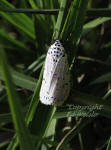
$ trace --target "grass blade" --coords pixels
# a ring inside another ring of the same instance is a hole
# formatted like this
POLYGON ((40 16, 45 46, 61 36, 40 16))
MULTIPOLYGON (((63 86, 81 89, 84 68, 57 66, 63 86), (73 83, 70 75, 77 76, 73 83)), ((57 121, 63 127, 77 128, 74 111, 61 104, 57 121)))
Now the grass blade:
POLYGON ((93 81, 90 83, 90 85, 102 83, 106 82, 111 81, 111 72, 107 72, 109 73, 104 74, 97 78, 93 81))
POLYGON ((19 139, 20 143, 22 149, 24 150, 28 149, 27 150, 33 149, 34 150, 34 147, 28 130, 25 125, 24 120, 23 113, 22 115, 20 100, 18 96, 14 87, 14 84, 13 84, 11 75, 9 69, 8 65, 7 60, 3 51, 1 47, 0 48, 0 67, 2 71, 3 76, 5 81, 6 87, 8 98, 8 100, 12 116, 16 131, 17 134, 19 139))
POLYGON ((111 136, 110 139, 108 141, 107 149, 105 150, 110 150, 111 148, 111 136))
MULTIPOLYGON (((0 16, 1 16, 16 27, 18 29, 22 31, 28 36, 32 39, 35 39, 35 35, 33 26, 34 26, 33 22, 32 21, 29 17, 24 14, 17 14, 13 13, 13 14, 2 12, 0 10, 0 16)), ((0 0, 0 6, 4 8, 14 8, 14 6, 8 2, 4 0, 0 0)))
MULTIPOLYGON (((66 0, 62 0, 59 12, 56 25, 55 26, 53 37, 52 41, 53 40, 60 38, 60 33, 62 29, 63 21, 64 16, 65 18, 64 14, 65 16, 65 12, 68 1, 66 0)), ((62 40, 62 37, 61 38, 62 40)))
POLYGON ((18 8, 20 9, 15 8, 11 9, 12 8, 5 8, 7 9, 3 8, 0 8, 0 11, 4 12, 17 13, 25 13, 38 14, 51 15, 57 15, 59 11, 59 9, 44 9, 46 10, 42 9, 38 10, 39 9, 24 9, 18 8))
POLYGON ((10 36, 7 34, 9 33, 7 33, 1 29, 0 30, 0 43, 4 45, 4 48, 6 45, 6 48, 8 44, 10 47, 14 47, 15 46, 17 48, 27 51, 29 51, 28 47, 21 42, 17 40, 16 40, 10 36), (4 44, 7 42, 7 45, 4 44))
MULTIPOLYGON (((10 70, 12 75, 13 81, 15 85, 21 87, 21 88, 25 88, 29 90, 33 91, 36 85, 35 81, 37 80, 31 77, 18 72, 11 69, 10 70)), ((2 71, 0 68, 0 80, 4 80, 3 76, 2 75, 2 71)))
POLYGON ((107 21, 110 21, 111 19, 110 17, 100 17, 102 18, 98 18, 91 21, 84 25, 83 28, 82 35, 84 35, 90 31, 94 28, 107 21))

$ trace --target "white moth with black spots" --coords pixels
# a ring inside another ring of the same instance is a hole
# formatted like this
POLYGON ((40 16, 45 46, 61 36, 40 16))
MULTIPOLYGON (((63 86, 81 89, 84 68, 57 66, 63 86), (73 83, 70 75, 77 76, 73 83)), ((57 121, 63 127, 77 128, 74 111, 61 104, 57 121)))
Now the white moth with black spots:
POLYGON ((66 54, 64 49, 60 41, 58 40, 56 40, 53 45, 51 45, 47 53, 47 54, 44 67, 43 79, 40 92, 40 100, 43 104, 50 105, 55 105, 55 106, 63 104, 63 103, 67 98, 69 94, 70 88, 70 78, 69 67, 67 58, 67 54, 66 54))

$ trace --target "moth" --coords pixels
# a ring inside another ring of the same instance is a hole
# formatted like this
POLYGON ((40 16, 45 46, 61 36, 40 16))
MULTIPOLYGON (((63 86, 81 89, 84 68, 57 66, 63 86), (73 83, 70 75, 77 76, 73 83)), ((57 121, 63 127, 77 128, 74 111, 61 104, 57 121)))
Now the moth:
POLYGON ((56 40, 49 48, 46 58, 44 68, 43 78, 40 93, 40 101, 44 104, 49 105, 53 105, 58 106, 63 104, 63 103, 68 97, 70 90, 70 75, 68 62, 67 55, 65 52, 64 48, 59 40, 56 40))

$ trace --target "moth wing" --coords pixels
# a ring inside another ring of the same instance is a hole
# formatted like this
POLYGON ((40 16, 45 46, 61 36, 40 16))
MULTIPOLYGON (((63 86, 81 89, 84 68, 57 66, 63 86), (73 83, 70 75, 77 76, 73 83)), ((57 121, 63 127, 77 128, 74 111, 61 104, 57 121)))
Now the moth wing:
POLYGON ((61 105, 67 98, 69 94, 70 88, 70 78, 69 67, 67 57, 67 55, 64 55, 66 56, 60 58, 60 60, 59 60, 57 65, 54 71, 53 78, 52 76, 52 81, 50 91, 51 89, 50 93, 52 93, 52 95, 57 99, 54 102, 55 105, 59 105, 59 104, 61 105), (56 78, 55 76, 54 78, 54 74, 57 74, 56 78))
MULTIPOLYGON (((70 76, 68 62, 66 53, 65 55, 57 55, 60 57, 55 57, 55 54, 51 55, 51 50, 53 53, 56 45, 53 44, 49 49, 46 57, 44 69, 43 79, 41 88, 40 93, 40 99, 42 103, 52 105, 61 105, 67 98, 69 94, 70 88, 70 76), (56 58, 56 61, 53 60, 56 58)), ((65 53, 63 47, 59 47, 59 52, 65 53)))
MULTIPOLYGON (((47 55, 45 61, 44 70, 42 83, 40 93, 40 99, 42 103, 47 104, 51 104, 51 101, 49 99, 50 94, 49 91, 53 75, 52 75, 55 69, 55 66, 53 62, 53 57, 51 57, 51 55, 47 53, 47 55)), ((47 51, 50 51, 50 47, 49 50, 47 51)))
POLYGON ((67 55, 63 56, 65 57, 60 57, 56 65, 53 64, 52 66, 52 70, 51 75, 49 81, 50 84, 49 85, 47 89, 47 93, 49 94, 50 99, 53 98, 53 104, 56 105, 60 105, 65 101, 69 94, 70 88, 70 76, 68 63, 67 59, 67 55))

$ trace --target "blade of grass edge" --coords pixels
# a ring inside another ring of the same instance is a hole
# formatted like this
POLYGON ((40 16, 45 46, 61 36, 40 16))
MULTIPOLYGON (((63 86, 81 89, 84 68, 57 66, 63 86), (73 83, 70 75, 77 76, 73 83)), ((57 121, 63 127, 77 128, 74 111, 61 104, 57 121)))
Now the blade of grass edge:
POLYGON ((65 9, 68 3, 68 1, 66 0, 62 0, 61 3, 61 4, 58 16, 57 20, 54 31, 52 38, 52 41, 59 38, 60 37, 60 33, 62 29, 62 24, 63 22, 62 21, 65 13, 65 9))
POLYGON ((111 136, 108 141, 108 144, 106 150, 111 150, 111 136))
MULTIPOLYGON (((27 127, 32 120, 36 109, 39 101, 39 93, 42 80, 43 68, 42 68, 39 79, 36 84, 36 85, 33 96, 32 97, 31 103, 30 103, 28 112, 27 113, 25 121, 26 121, 27 127)), ((12 141, 8 146, 7 150, 15 150, 15 148, 19 143, 18 139, 17 141, 17 136, 15 135, 12 140, 12 141)))
POLYGON ((31 138, 31 137, 27 128, 24 122, 24 118, 21 109, 22 111, 20 101, 18 94, 17 94, 15 89, 14 86, 12 79, 11 74, 9 70, 7 59, 3 50, 2 51, 2 47, 0 47, 0 66, 2 69, 2 73, 5 81, 6 89, 8 97, 8 101, 10 108, 13 120, 13 121, 15 128, 17 134, 20 142, 21 148, 24 150, 30 150, 30 149, 34 150, 34 146, 32 141, 31 138))

